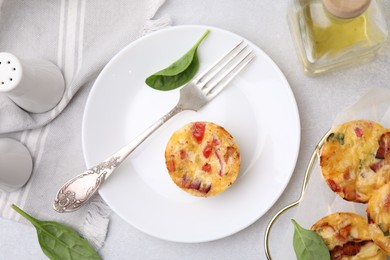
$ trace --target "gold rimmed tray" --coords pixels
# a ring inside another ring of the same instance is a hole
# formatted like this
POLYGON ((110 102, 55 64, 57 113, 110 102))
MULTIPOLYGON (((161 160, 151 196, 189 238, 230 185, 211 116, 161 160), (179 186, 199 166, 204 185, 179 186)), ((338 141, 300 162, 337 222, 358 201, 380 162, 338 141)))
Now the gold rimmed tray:
POLYGON ((264 246, 265 254, 268 260, 272 260, 271 253, 269 247, 269 238, 272 228, 274 224, 281 215, 290 209, 296 206, 303 200, 305 193, 306 188, 313 168, 315 164, 320 157, 320 152, 331 131, 330 129, 321 139, 313 151, 306 169, 300 194, 299 199, 289 204, 282 208, 272 217, 267 226, 265 231, 264 240, 264 246))

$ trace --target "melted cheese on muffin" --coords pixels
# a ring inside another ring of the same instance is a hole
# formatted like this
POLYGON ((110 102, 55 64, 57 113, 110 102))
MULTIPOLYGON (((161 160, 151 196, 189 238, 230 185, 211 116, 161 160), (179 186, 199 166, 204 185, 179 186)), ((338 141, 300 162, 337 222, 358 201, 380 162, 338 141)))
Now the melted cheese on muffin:
POLYGON ((388 254, 390 254, 390 183, 388 183, 375 192, 369 201, 367 205, 367 214, 369 225, 369 230, 374 242, 388 254))
POLYGON ((324 144, 321 154, 320 161, 321 170, 324 178, 331 189, 346 200, 356 202, 367 203, 373 192, 386 183, 390 181, 390 155, 387 151, 390 147, 390 132, 380 125, 374 122, 365 120, 356 120, 341 125, 334 128, 324 144))
POLYGON ((372 240, 368 229, 368 225, 365 219, 362 217, 353 213, 340 213, 335 213, 322 218, 310 228, 321 236, 329 250, 332 260, 377 260, 383 260, 387 258, 382 251, 372 240))
POLYGON ((240 164, 240 155, 238 146, 231 134, 222 127, 210 122, 194 122, 186 125, 174 132, 169 141, 166 147, 165 154, 166 165, 171 178, 178 187, 191 194, 197 196, 206 197, 218 194, 227 189, 236 179, 238 175, 240 164))

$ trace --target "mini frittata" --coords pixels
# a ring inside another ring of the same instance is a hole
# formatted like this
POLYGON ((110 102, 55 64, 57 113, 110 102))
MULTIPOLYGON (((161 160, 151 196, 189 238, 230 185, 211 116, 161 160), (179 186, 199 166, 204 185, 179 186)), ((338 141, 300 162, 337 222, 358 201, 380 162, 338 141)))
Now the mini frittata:
POLYGON ((240 154, 238 145, 232 135, 222 127, 210 122, 191 122, 174 132, 169 141, 166 147, 165 154, 166 166, 171 177, 175 184, 182 189, 192 195, 203 197, 207 197, 218 194, 224 191, 234 183, 238 175, 240 166, 240 154))
POLYGON ((367 203, 373 192, 390 181, 390 131, 379 124, 368 120, 357 120, 345 123, 334 128, 327 138, 322 150, 320 159, 320 163, 322 174, 329 187, 340 196, 346 200, 354 202, 367 203))
POLYGON ((390 255, 390 182, 380 188, 378 191, 376 191, 368 202, 367 207, 367 215, 369 226, 369 230, 373 240, 385 252, 390 255))
POLYGON ((386 255, 384 253, 372 240, 368 229, 368 225, 366 219, 354 213, 338 212, 340 213, 334 213, 323 218, 313 225, 311 229, 320 235, 330 252, 331 260, 382 260, 386 259, 386 255))

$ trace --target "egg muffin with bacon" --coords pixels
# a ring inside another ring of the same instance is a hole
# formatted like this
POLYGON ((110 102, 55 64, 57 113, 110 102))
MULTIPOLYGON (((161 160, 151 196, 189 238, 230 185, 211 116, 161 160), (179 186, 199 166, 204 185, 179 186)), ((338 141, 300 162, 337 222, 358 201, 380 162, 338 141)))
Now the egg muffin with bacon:
POLYGON ((185 191, 192 195, 203 197, 209 197, 220 193, 224 191, 234 183, 238 175, 240 166, 240 153, 238 145, 232 135, 222 127, 210 122, 190 122, 174 132, 167 144, 165 154, 166 166, 170 176, 176 185, 185 191))
POLYGON ((373 192, 390 181, 390 131, 379 124, 368 120, 355 120, 340 125, 332 129, 326 140, 321 152, 320 163, 322 175, 330 188, 347 201, 367 203, 373 192))
POLYGON ((383 251, 390 255, 390 183, 388 183, 375 192, 368 202, 366 211, 369 225, 369 230, 373 240, 383 251))
POLYGON ((329 250, 330 254, 332 260, 386 260, 386 255, 372 240, 369 231, 367 222, 365 218, 353 213, 339 212, 341 213, 334 213, 321 219, 312 226, 311 229, 320 235, 329 250))

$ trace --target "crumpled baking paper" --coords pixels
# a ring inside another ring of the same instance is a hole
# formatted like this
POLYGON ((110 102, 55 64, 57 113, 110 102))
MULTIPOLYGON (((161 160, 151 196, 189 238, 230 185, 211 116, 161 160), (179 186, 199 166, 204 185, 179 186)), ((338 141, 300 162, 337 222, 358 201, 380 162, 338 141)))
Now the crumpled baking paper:
MULTIPOLYGON (((353 212, 366 218, 366 204, 349 202, 344 200, 330 189, 324 180, 321 173, 319 165, 319 158, 312 169, 303 200, 297 207, 295 215, 292 217, 303 227, 308 229, 320 219, 330 214, 337 212, 353 212)), ((371 120, 379 123, 385 127, 390 129, 390 90, 381 88, 372 88, 360 99, 354 104, 343 111, 336 117, 332 127, 353 120, 362 119, 371 120)), ((293 247, 293 237, 294 229, 292 223, 287 230, 277 247, 273 245, 274 251, 270 251, 273 259, 295 259, 295 255, 293 247), (275 250, 275 248, 279 248, 284 250, 275 250)))

